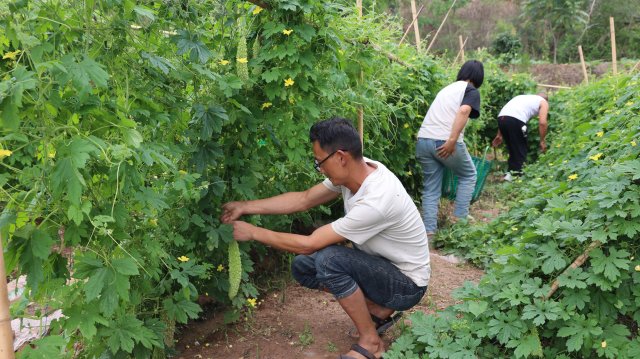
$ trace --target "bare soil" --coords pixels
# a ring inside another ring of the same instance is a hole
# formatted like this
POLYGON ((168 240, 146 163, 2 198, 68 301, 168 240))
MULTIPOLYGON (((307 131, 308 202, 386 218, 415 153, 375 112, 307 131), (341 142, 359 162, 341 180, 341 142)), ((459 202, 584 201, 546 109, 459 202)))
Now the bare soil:
MULTIPOLYGON (((221 358, 246 359, 252 358, 269 359, 292 358, 336 358, 341 353, 346 353, 351 345, 356 342, 346 334, 352 326, 351 321, 331 294, 305 288, 292 281, 286 288, 266 294, 245 321, 232 327, 224 327, 222 313, 215 314, 207 320, 192 322, 178 334, 179 339, 175 347, 179 353, 178 358, 216 359, 221 358)), ((431 259, 432 275, 428 291, 420 304, 412 308, 410 312, 419 311, 430 313, 441 310, 454 303, 450 293, 467 281, 477 282, 483 274, 481 270, 467 264, 452 264, 441 257, 438 251, 432 251, 431 259)), ((398 324, 383 337, 387 348, 399 331, 398 324)))

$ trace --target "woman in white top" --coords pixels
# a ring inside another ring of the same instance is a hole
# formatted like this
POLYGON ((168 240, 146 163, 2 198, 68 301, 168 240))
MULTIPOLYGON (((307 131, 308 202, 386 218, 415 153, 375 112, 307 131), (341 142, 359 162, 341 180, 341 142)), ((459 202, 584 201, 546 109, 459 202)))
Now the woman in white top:
POLYGON ((424 185, 422 197, 422 216, 426 231, 430 234, 435 233, 437 226, 437 216, 443 176, 445 167, 450 169, 459 179, 454 212, 455 220, 468 217, 469 207, 476 181, 476 170, 463 140, 465 126, 469 118, 477 118, 480 113, 480 95, 477 89, 483 84, 484 70, 481 62, 474 60, 469 60, 463 65, 458 73, 456 81, 442 89, 437 95, 430 107, 419 130, 416 148, 416 156, 422 168, 424 185))

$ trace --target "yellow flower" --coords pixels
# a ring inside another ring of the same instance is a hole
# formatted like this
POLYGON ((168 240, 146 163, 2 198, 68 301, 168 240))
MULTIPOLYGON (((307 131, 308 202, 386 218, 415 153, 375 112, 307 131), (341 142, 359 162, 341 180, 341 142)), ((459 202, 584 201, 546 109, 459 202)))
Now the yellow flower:
POLYGON ((183 170, 179 170, 178 172, 180 173, 178 174, 185 175, 187 174, 187 172, 183 170))
POLYGON ((640 272, 640 265, 636 265, 634 269, 636 269, 634 270, 640 272))
POLYGON ((285 88, 286 87, 292 86, 295 83, 293 79, 291 78, 289 78, 284 81, 285 88))
POLYGON ((257 7, 253 10, 252 14, 253 12, 253 15, 256 15, 260 13, 263 9, 263 8, 259 6, 255 6, 257 7))
POLYGON ((263 103, 261 107, 262 109, 263 110, 268 108, 272 106, 272 103, 270 102, 266 102, 264 103, 263 103))
POLYGON ((607 346, 607 342, 606 341, 602 341, 601 343, 601 347, 604 348, 608 347, 607 346))
POLYGON ((409 128, 409 124, 407 123, 405 123, 403 127, 405 128, 409 128))
POLYGON ((56 150, 54 149, 52 149, 48 151, 47 156, 49 158, 55 158, 56 156, 56 150))
POLYGON ((598 154, 591 156, 588 158, 594 161, 598 161, 603 154, 602 153, 598 153, 598 154))
POLYGON ((637 144, 635 141, 632 141, 630 142, 631 146, 635 147, 637 144))
POLYGON ((224 270, 224 266, 221 264, 219 264, 217 268, 218 273, 219 272, 222 272, 224 270))
POLYGON ((510 229, 513 231, 517 231, 518 229, 518 228, 514 226, 510 229))
POLYGON ((190 258, 183 255, 177 258, 177 259, 182 262, 186 262, 190 260, 190 258))
POLYGON ((230 62, 227 60, 223 59, 218 62, 219 64, 224 66, 229 64, 230 62))
POLYGON ((604 131, 600 131, 596 133, 596 136, 599 137, 603 137, 604 133, 604 131))
POLYGON ((561 148, 561 144, 557 144, 556 147, 557 148, 561 148))
POLYGON ((16 60, 17 54, 18 56, 21 52, 21 50, 17 50, 13 52, 9 52, 3 55, 3 59, 5 59, 16 60))
POLYGON ((250 306, 255 308, 256 304, 256 299, 254 298, 249 298, 248 297, 247 302, 249 305, 250 306))
POLYGON ((242 63, 246 63, 248 62, 247 58, 246 58, 242 57, 244 58, 239 58, 235 59, 238 61, 236 62, 242 63))
POLYGON ((6 157, 11 156, 13 152, 9 150, 0 149, 0 159, 2 159, 6 157))
POLYGON ((629 107, 634 105, 634 102, 632 101, 628 101, 625 105, 629 107))
POLYGON ((286 29, 282 31, 283 34, 289 36, 293 31, 293 29, 286 29))
POLYGON ((152 226, 156 227, 158 224, 158 222, 156 218, 153 218, 149 220, 149 222, 152 226))
POLYGON ((574 180, 578 178, 578 175, 576 174, 571 174, 573 175, 569 175, 568 178, 570 180, 574 180))

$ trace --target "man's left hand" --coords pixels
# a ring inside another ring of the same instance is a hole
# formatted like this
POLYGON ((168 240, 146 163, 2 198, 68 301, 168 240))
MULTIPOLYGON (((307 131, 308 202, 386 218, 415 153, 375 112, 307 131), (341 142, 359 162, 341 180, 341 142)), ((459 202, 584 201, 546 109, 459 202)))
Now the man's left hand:
POLYGON ((545 153, 547 149, 547 146, 545 141, 540 141, 540 149, 542 153, 545 153))
POLYGON ((449 139, 440 147, 436 149, 437 151, 438 156, 444 159, 448 158, 450 156, 455 152, 456 146, 456 142, 449 139))
POLYGON ((254 239, 253 234, 254 230, 258 228, 253 225, 243 221, 232 221, 233 231, 233 236, 234 240, 239 241, 250 241, 254 239))

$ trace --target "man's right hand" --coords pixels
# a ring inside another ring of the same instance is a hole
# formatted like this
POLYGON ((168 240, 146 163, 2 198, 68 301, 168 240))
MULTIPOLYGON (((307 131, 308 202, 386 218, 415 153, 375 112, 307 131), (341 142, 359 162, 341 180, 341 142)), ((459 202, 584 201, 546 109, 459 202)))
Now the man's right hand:
POLYGON ((223 212, 220 218, 221 222, 227 224, 232 222, 238 219, 244 214, 243 210, 244 202, 238 201, 228 202, 222 206, 223 212))
POLYGON ((501 137, 496 136, 493 140, 492 142, 492 146, 495 147, 497 147, 501 145, 503 141, 502 137, 500 136, 501 137))
POLYGON ((540 142, 540 149, 542 153, 545 153, 547 149, 546 141, 542 140, 540 142))

